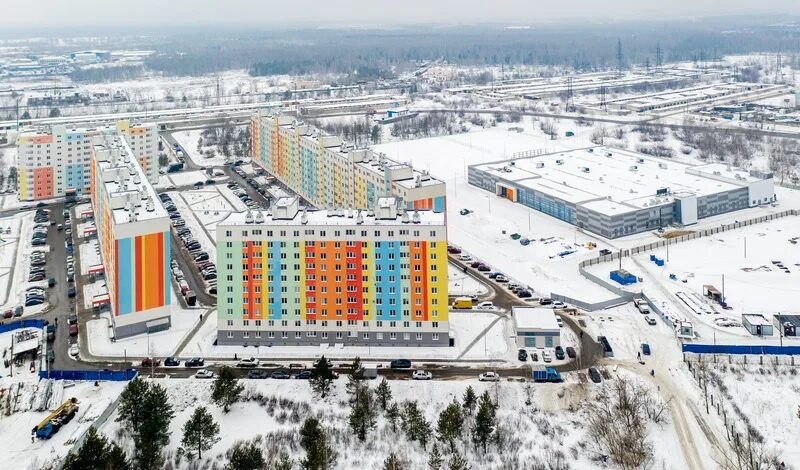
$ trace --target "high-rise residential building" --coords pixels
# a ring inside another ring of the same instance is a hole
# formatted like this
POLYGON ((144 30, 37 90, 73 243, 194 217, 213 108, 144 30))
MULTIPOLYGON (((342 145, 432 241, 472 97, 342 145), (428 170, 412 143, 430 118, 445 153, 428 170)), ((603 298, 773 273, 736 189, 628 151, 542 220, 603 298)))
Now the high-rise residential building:
POLYGON ((158 133, 156 124, 142 124, 132 125, 127 121, 119 121, 113 126, 93 128, 74 128, 63 125, 56 125, 41 129, 22 132, 18 138, 18 196, 21 201, 37 200, 90 193, 90 154, 95 139, 119 135, 125 137, 128 144, 150 182, 154 183, 158 181, 158 133))
POLYGON ((234 213, 217 225, 218 312, 218 345, 318 345, 327 343, 349 346, 449 346, 447 256, 445 214, 427 210, 406 211, 395 198, 379 198, 373 210, 334 210, 312 211, 300 210, 298 197, 278 199, 269 212, 234 213))
POLYGON ((125 137, 121 136, 105 136, 91 147, 91 198, 109 298, 92 299, 94 304, 100 304, 107 300, 111 305, 115 336, 119 338, 142 333, 159 331, 170 327, 170 232, 171 226, 169 217, 125 137))
POLYGON ((424 171, 417 171, 408 164, 394 161, 369 149, 357 149, 344 142, 338 137, 328 135, 289 116, 256 114, 251 117, 252 153, 254 162, 261 166, 315 207, 321 209, 331 209, 342 208, 367 210, 373 208, 379 197, 396 197, 406 209, 430 210, 437 212, 445 212, 445 183, 434 178, 424 171))

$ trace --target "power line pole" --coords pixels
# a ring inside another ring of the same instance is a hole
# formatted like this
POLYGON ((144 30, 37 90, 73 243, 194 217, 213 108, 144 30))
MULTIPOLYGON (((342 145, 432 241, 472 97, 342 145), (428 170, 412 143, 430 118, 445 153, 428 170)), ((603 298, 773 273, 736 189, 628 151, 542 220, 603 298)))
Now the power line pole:
POLYGON ((618 74, 622 76, 623 64, 623 55, 621 43, 621 39, 618 39, 617 52, 617 64, 618 74))
POLYGON ((662 65, 662 50, 659 43, 656 48, 656 73, 659 74, 663 71, 661 69, 662 65))

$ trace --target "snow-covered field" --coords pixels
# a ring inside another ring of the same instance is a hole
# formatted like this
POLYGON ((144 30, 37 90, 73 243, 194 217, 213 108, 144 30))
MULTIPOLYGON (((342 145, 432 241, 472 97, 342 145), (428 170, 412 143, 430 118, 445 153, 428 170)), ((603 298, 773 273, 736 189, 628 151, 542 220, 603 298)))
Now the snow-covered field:
POLYGON ((196 165, 203 166, 221 166, 225 164, 226 158, 213 147, 215 153, 213 157, 208 157, 204 152, 211 147, 202 147, 203 154, 199 153, 197 145, 203 131, 202 129, 191 130, 176 132, 172 134, 175 139, 181 146, 184 152, 196 165))
POLYGON ((485 295, 488 291, 487 287, 470 276, 461 272, 458 268, 451 264, 448 267, 448 294, 452 296, 475 295, 485 295))
MULTIPOLYGON (((184 379, 155 381, 166 388, 176 414, 170 427, 172 433, 167 450, 168 456, 174 456, 179 446, 182 426, 197 406, 206 406, 220 426, 220 440, 203 457, 219 465, 225 465, 224 453, 236 442, 260 437, 260 446, 271 456, 285 450, 294 461, 305 456, 298 444, 297 431, 305 418, 316 415, 322 422, 338 455, 334 469, 379 468, 390 451, 399 454, 410 468, 425 468, 429 454, 418 444, 407 441, 401 430, 393 431, 387 419, 381 415, 374 431, 368 434, 366 443, 357 442, 348 426, 349 407, 344 390, 345 378, 336 381, 334 394, 326 399, 314 398, 307 381, 295 380, 246 381, 245 402, 235 404, 227 415, 211 401, 211 381, 184 379)), ((529 468, 534 460, 546 460, 559 451, 572 469, 598 469, 587 446, 582 407, 598 388, 572 375, 565 384, 528 386, 519 382, 502 381, 496 385, 470 380, 457 380, 426 382, 390 381, 394 401, 417 400, 425 416, 435 427, 440 411, 455 399, 460 401, 467 386, 472 386, 478 395, 486 391, 500 404, 497 414, 503 444, 499 450, 492 444, 485 456, 466 438, 456 440, 456 448, 475 469, 529 468)), ((676 448, 677 437, 671 423, 650 425, 649 433, 654 449, 655 468, 676 469, 687 468, 676 448)), ((131 452, 130 441, 123 436, 114 414, 100 430, 131 452)), ((377 381, 370 381, 370 388, 377 386, 377 381)), ((470 426, 473 418, 468 418, 466 426, 470 426)), ((439 450, 447 446, 439 442, 439 450)))

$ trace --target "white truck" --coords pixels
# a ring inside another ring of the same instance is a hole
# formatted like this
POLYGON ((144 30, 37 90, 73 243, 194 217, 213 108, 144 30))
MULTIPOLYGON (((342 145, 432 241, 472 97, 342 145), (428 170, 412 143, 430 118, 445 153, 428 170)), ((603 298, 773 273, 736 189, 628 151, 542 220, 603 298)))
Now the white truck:
POLYGON ((648 314, 651 313, 647 301, 643 299, 634 299, 634 305, 636 306, 640 313, 644 314, 648 314))

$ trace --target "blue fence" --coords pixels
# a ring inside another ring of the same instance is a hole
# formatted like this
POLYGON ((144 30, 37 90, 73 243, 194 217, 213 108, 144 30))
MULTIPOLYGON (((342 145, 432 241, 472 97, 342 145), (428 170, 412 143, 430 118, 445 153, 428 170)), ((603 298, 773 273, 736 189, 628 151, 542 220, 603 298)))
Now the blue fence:
POLYGON ((698 344, 682 344, 682 351, 687 352, 701 354, 720 354, 743 355, 800 355, 800 346, 782 346, 760 345, 720 345, 698 344))
POLYGON ((25 328, 40 328, 40 329, 44 327, 44 320, 19 320, 13 322, 0 325, 0 333, 4 333, 18 329, 25 328))
POLYGON ((136 369, 121 370, 123 371, 99 370, 65 370, 39 371, 39 378, 60 380, 105 381, 124 381, 131 380, 137 376, 136 369))

